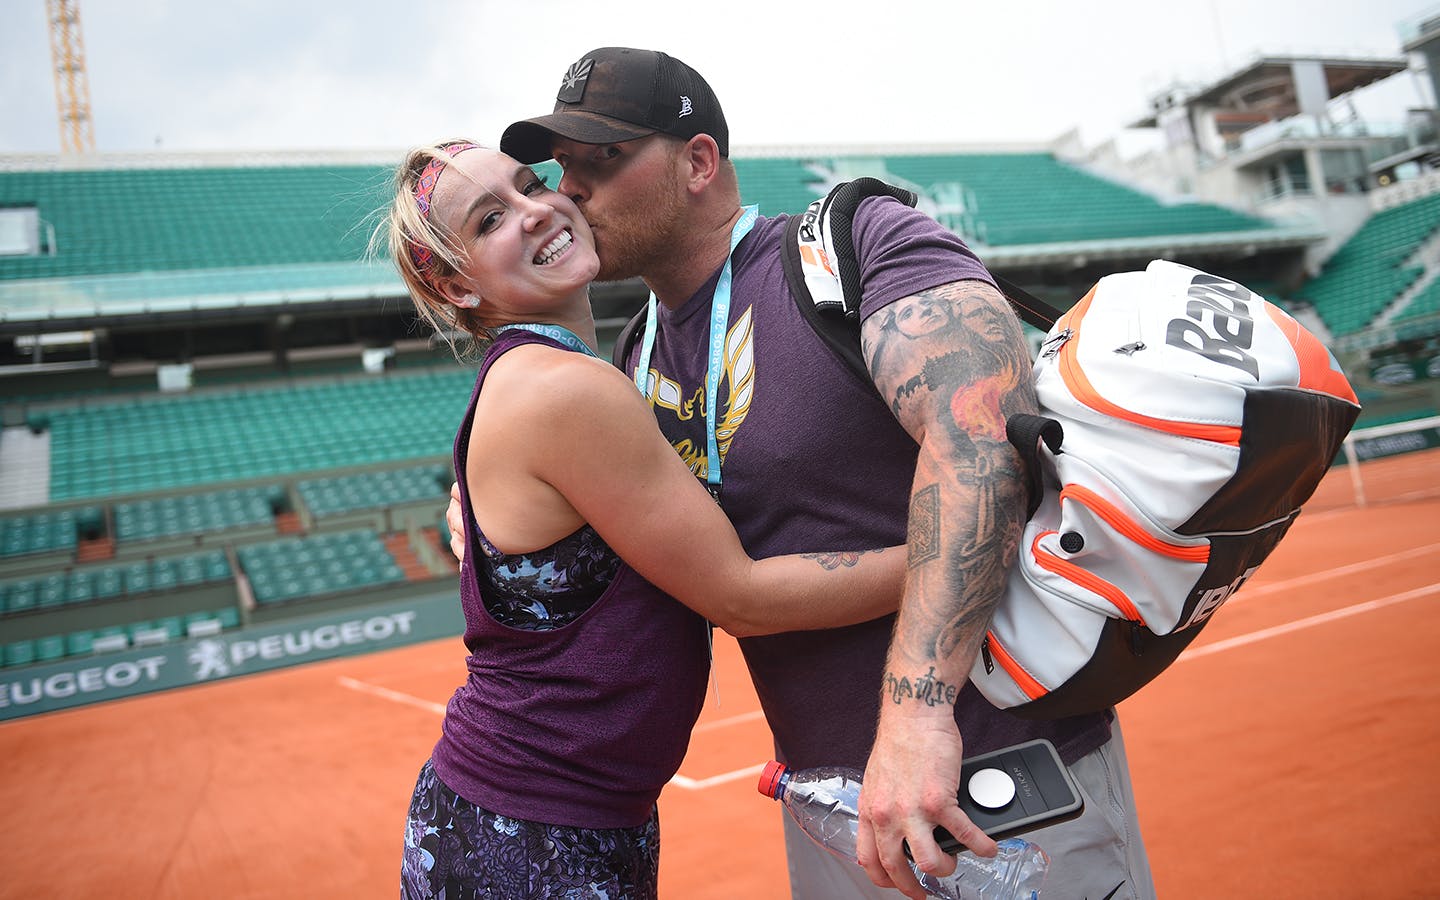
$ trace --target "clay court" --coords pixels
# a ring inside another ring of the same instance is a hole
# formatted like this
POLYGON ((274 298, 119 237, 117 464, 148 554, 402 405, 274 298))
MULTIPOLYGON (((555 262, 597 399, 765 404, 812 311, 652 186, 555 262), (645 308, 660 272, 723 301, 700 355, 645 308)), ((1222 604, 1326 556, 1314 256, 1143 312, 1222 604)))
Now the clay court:
MULTIPOLYGON (((1369 462, 1363 469, 1368 506, 1355 507, 1349 473, 1333 471, 1281 547, 1169 671, 1121 708, 1140 812, 1159 893, 1164 898, 1440 897, 1440 771, 1435 748, 1440 732, 1440 450, 1369 462)), ((0 895, 7 898, 396 898, 403 818, 416 773, 438 734, 444 702, 464 674, 462 645, 450 639, 1 724, 0 895)), ((754 792, 755 774, 771 754, 767 730, 733 641, 719 637, 716 683, 680 773, 662 797, 662 897, 767 900, 787 897, 778 809, 754 792)))

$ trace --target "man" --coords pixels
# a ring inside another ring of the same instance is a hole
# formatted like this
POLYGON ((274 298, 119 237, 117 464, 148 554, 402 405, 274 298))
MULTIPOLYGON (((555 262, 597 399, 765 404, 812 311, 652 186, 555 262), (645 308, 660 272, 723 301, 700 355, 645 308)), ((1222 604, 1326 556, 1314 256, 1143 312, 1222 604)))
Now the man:
MULTIPOLYGON (((862 344, 873 383, 857 380, 805 324, 786 288, 780 254, 785 218, 754 221, 742 210, 725 117, 713 92, 698 72, 662 52, 606 47, 584 55, 564 73, 553 114, 512 124, 500 148, 525 163, 553 157, 565 169, 558 190, 576 199, 594 231, 603 281, 641 276, 657 299, 655 336, 634 350, 624 365, 650 397, 662 430, 700 478, 707 479, 753 557, 826 548, 909 544, 906 596, 899 615, 847 628, 742 639, 741 644, 782 760, 793 766, 867 765, 858 867, 830 856, 785 822, 794 898, 879 897, 892 884, 914 898, 924 896, 904 860, 904 840, 922 865, 944 875, 954 864, 933 841, 932 827, 942 824, 978 853, 993 852, 994 843, 970 824, 955 802, 961 758, 1038 737, 1050 738, 1086 792, 1085 816, 1029 835, 1053 856, 1047 894, 1063 898, 1145 898, 1153 893, 1135 819, 1122 743, 1108 713, 1044 723, 1025 722, 994 709, 965 681, 1019 540, 1026 500, 1018 458, 1003 436, 1006 415, 1035 408, 1028 356, 1016 319, 983 266, 954 234, 893 200, 867 199, 856 213, 855 239, 864 285, 862 344)), ((451 505, 451 529, 460 531, 459 510, 451 505)))

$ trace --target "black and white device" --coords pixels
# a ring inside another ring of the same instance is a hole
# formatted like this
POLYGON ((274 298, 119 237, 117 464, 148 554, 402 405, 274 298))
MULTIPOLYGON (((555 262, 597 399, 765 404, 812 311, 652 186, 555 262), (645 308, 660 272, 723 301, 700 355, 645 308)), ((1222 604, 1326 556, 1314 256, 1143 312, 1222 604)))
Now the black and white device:
MULTIPOLYGON (((964 760, 961 769, 959 805, 973 823, 994 839, 1001 839, 1080 816, 1084 808, 1083 797, 1049 740, 1038 739, 964 760)), ((937 826, 934 837, 945 852, 953 854, 966 849, 947 831, 937 826)))

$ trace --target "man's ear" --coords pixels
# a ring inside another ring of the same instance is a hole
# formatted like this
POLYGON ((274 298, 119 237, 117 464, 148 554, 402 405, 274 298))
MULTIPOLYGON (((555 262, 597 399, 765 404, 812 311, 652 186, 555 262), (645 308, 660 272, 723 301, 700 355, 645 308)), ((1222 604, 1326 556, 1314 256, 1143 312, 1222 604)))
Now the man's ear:
POLYGON ((700 193, 719 173, 722 158, 717 143, 710 135, 700 134, 688 140, 685 145, 683 155, 687 168, 685 173, 687 188, 693 193, 700 193))

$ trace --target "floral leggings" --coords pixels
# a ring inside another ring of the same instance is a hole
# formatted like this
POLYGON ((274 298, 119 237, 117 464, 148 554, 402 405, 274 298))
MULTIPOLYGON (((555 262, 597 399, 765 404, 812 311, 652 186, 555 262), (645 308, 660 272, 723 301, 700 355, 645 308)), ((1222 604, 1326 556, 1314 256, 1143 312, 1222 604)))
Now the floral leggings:
POLYGON ((648 821, 639 827, 616 829, 589 829, 519 820, 486 811, 461 798, 442 783, 428 760, 419 773, 408 816, 401 876, 401 900, 593 900, 656 900, 659 846, 658 812, 653 811, 648 821))

